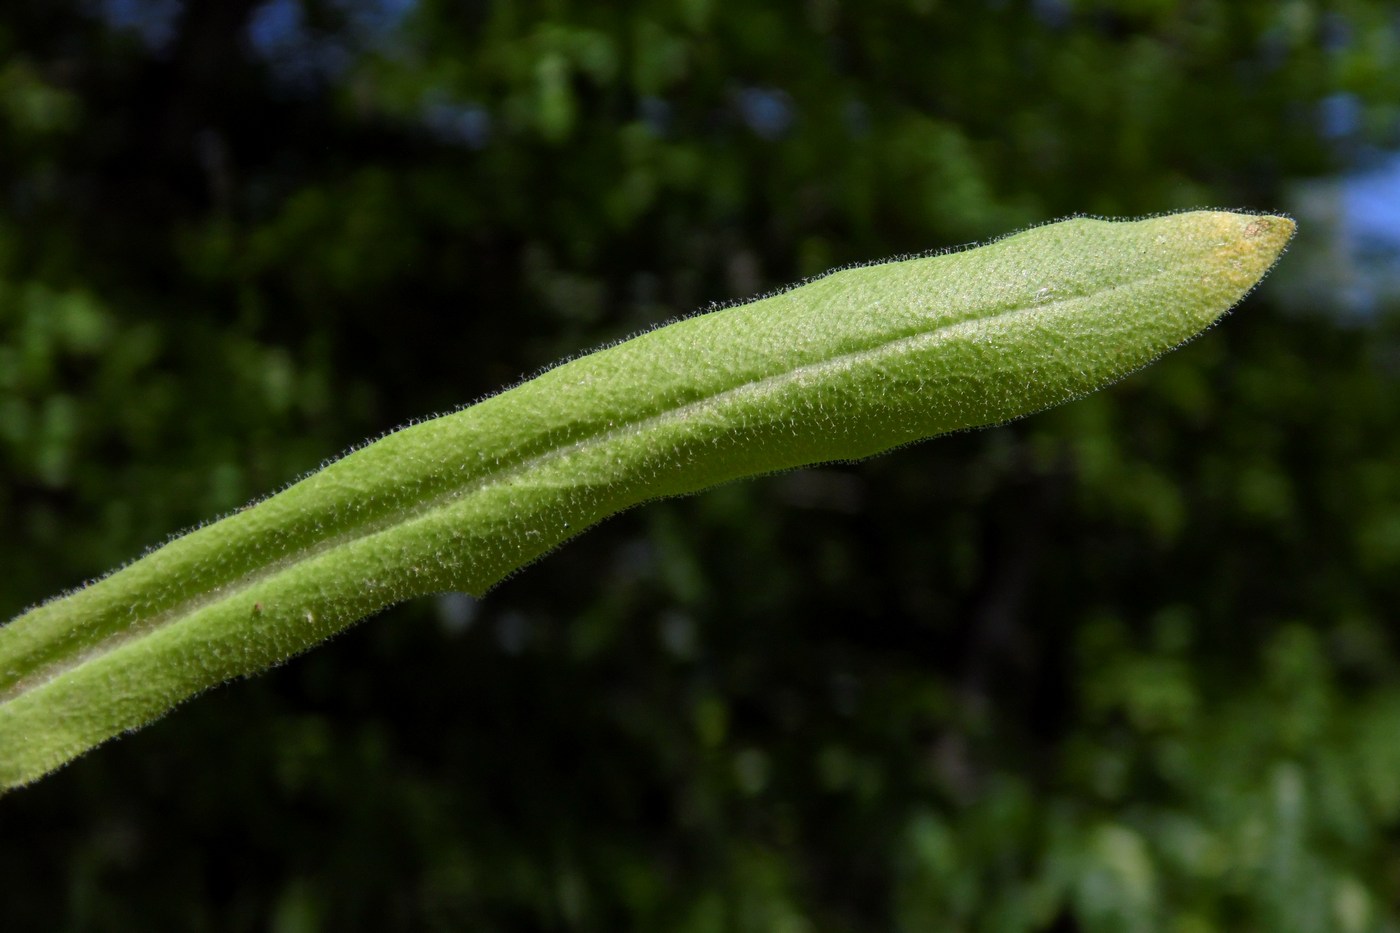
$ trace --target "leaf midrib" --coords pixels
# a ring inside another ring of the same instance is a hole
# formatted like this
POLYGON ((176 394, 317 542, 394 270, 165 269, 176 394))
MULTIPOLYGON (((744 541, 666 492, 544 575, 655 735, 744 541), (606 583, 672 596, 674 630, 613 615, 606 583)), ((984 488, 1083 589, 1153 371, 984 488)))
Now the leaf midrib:
MULTIPOLYGON (((102 638, 70 659, 42 664, 0 691, 1 706, 68 673, 150 635, 170 627, 325 554, 419 520, 453 502, 511 480, 561 458, 673 421, 734 398, 758 394, 816 373, 850 367, 868 359, 898 353, 901 349, 923 341, 936 342, 964 330, 970 330, 1021 314, 1044 313, 1058 305, 1080 301, 1150 281, 1170 273, 1170 268, 1090 291, 1001 308, 989 314, 964 318, 848 352, 823 358, 731 386, 676 406, 623 422, 532 454, 513 464, 493 467, 429 498, 396 509, 340 533, 305 546, 196 597, 190 598, 102 638)), ((406 599, 418 594, 406 593, 399 598, 406 599)))

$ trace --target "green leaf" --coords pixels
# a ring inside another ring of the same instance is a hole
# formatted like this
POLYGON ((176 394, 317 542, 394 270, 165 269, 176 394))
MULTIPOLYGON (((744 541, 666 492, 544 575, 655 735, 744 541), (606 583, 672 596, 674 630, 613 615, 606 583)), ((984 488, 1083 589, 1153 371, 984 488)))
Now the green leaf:
POLYGON ((819 462, 863 458, 898 445, 960 429, 1003 422, 1082 395, 1124 376, 1207 328, 1249 291, 1270 268, 1294 232, 1291 219, 1222 212, 1192 212, 1127 223, 1080 218, 1042 226, 966 251, 841 270, 768 298, 683 320, 554 368, 537 378, 469 408, 392 433, 266 500, 170 542, 100 581, 27 612, 0 628, 0 787, 11 788, 33 780, 113 735, 148 722, 195 693, 286 659, 389 604, 439 590, 485 591, 505 576, 611 514, 655 497, 690 493, 731 479, 819 462))

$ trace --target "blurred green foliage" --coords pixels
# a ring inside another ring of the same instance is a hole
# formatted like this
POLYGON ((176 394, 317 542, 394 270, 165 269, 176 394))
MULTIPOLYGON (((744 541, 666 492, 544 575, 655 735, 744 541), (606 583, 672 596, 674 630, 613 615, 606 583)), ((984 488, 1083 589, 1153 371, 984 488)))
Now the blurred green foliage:
MULTIPOLYGON (((264 677, 228 686, 0 802, 0 928, 26 929, 935 930, 1388 930, 1400 928, 1400 438, 1400 318, 1390 306, 1342 327, 1323 302, 1289 310, 1271 282, 1222 328, 1109 392, 1005 428, 937 440, 873 461, 778 476, 624 514, 475 603, 460 596, 402 606, 264 677)), ((1394 135, 1400 111, 1400 24, 1380 0, 1074 0, 769 4, 235 0, 219 3, 8 4, 0 28, 0 618, 106 570, 177 531, 281 487, 351 443, 506 386, 562 356, 840 264, 956 244, 1069 213, 1136 214, 1205 205, 1284 209, 1292 182, 1335 172, 1394 135), (1316 115, 1341 93, 1357 106, 1356 126, 1324 135, 1316 115)))

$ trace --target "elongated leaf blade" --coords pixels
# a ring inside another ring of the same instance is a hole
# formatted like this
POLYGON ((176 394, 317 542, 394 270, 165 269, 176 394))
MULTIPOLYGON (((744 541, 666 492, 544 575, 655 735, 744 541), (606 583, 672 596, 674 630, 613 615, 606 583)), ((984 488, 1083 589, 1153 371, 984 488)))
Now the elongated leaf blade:
POLYGON ((183 536, 93 585, 38 607, 0 627, 0 788, 33 780, 108 738, 149 721, 197 692, 279 662, 393 602, 441 590, 484 592, 506 575, 611 514, 648 499, 692 492, 730 479, 825 461, 859 459, 920 438, 1009 420, 1074 398, 1127 375, 1209 327, 1262 279, 1294 233, 1291 219, 1226 212, 1192 212, 1132 222, 1075 219, 1036 228, 962 252, 841 270, 769 298, 680 321, 571 362, 462 411, 401 430, 349 455, 265 501, 183 536))

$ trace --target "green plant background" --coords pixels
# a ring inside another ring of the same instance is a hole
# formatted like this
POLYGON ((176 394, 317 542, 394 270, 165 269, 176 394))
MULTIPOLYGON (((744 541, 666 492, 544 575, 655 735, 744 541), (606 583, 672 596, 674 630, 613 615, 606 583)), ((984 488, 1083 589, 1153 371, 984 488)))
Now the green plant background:
POLYGON ((1400 926, 1400 417, 1400 317, 1383 297, 1365 317, 1341 315, 1337 277, 1348 270, 1326 183, 1393 139, 1400 108, 1400 36, 1391 5, 1378 2, 1096 2, 512 3, 112 2, 7 5, 0 16, 0 618, 100 573, 180 530, 270 492, 364 438, 477 398, 565 356, 703 306, 764 291, 835 265, 966 242, 1073 212, 1128 215, 1207 205, 1275 210, 1321 203, 1276 277, 1218 330, 1112 390, 1018 424, 915 446, 874 461, 786 474, 628 512, 473 603, 456 597, 405 605, 260 678, 227 686, 0 802, 0 928, 9 929, 951 930, 1376 930, 1400 926), (1326 119, 1342 102, 1356 113, 1341 131, 1326 119))

